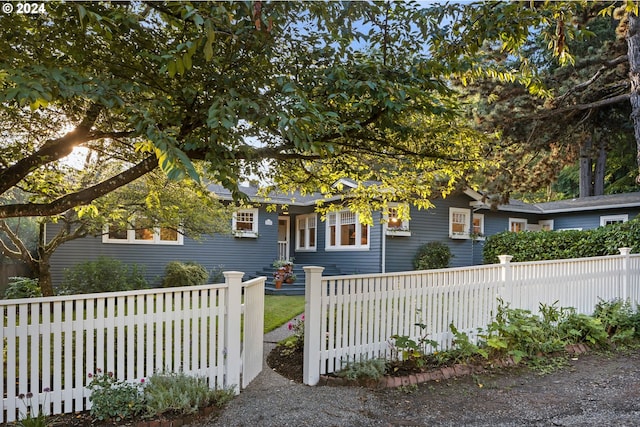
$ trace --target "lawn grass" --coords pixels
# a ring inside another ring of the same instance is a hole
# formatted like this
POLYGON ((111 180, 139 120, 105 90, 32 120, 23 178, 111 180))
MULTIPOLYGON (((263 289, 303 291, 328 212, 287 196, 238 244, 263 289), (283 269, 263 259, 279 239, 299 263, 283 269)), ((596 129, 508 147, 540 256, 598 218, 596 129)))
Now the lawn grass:
POLYGON ((305 298, 306 297, 302 296, 265 295, 264 310, 264 332, 266 333, 271 331, 282 325, 294 317, 304 312, 305 298))

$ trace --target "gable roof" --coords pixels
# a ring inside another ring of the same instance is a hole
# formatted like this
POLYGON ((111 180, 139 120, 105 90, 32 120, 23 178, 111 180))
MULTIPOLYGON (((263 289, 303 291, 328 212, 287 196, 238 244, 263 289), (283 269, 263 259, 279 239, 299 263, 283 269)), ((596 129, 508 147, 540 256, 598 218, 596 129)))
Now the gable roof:
MULTIPOLYGON (((570 199, 551 202, 530 204, 513 198, 506 204, 497 205, 497 211, 537 214, 550 214, 570 212, 604 210, 620 208, 640 207, 640 192, 595 196, 570 199)), ((275 192, 270 193, 268 197, 258 196, 258 188, 250 186, 246 187, 242 186, 240 190, 246 194, 251 200, 260 203, 286 204, 296 206, 314 206, 318 200, 332 201, 340 197, 326 199, 319 193, 312 193, 304 195, 298 193, 290 194, 275 192)), ((473 200, 469 204, 479 209, 491 209, 487 203, 484 195, 467 187, 463 192, 473 200)), ((216 184, 209 184, 208 189, 224 200, 232 200, 231 192, 223 186, 216 184)), ((340 183, 348 187, 354 188, 355 181, 344 179, 340 179, 340 183)))
POLYGON ((535 204, 541 209, 543 213, 555 213, 610 209, 634 207, 640 207, 640 192, 633 193, 625 193, 599 196, 595 196, 535 204))
MULTIPOLYGON (((293 194, 274 192, 269 193, 268 198, 258 194, 260 190, 256 187, 250 186, 240 186, 239 190, 245 194, 252 201, 257 203, 278 204, 283 205, 306 206, 315 205, 316 201, 323 198, 320 193, 314 193, 303 195, 297 192, 293 194)), ((219 184, 208 184, 207 189, 218 196, 221 200, 232 200, 232 195, 230 190, 219 184)))
MULTIPOLYGON (((539 214, 552 214, 570 212, 589 211, 606 210, 619 208, 640 207, 640 192, 626 193, 578 198, 542 203, 529 204, 512 198, 507 204, 498 205, 497 210, 500 211, 539 214)), ((464 192, 476 200, 471 204, 484 209, 488 209, 491 207, 485 203, 480 193, 464 192)))

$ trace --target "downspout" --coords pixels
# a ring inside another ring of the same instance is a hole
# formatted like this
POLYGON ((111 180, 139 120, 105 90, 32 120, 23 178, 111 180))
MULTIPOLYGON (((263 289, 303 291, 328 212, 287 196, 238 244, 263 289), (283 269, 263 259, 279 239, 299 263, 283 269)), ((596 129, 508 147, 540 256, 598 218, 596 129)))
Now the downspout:
POLYGON ((381 241, 381 273, 386 273, 386 232, 387 224, 383 222, 381 232, 382 232, 381 241))

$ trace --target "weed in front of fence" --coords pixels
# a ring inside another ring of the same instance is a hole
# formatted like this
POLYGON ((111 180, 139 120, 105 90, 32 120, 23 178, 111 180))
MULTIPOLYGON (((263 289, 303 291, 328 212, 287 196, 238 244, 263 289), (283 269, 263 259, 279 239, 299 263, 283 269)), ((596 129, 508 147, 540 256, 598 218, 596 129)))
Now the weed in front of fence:
POLYGON ((87 387, 91 392, 90 400, 92 404, 90 411, 91 416, 96 419, 102 421, 122 421, 133 417, 142 414, 145 408, 144 396, 142 388, 144 381, 134 384, 117 380, 112 372, 105 373, 98 369, 95 374, 91 373, 88 374, 90 381, 87 387))
POLYGON ((235 396, 234 389, 221 390, 210 389, 206 378, 186 375, 185 373, 160 373, 152 375, 145 383, 144 394, 146 405, 146 417, 155 418, 169 413, 173 415, 178 414, 185 415, 197 413, 199 409, 213 405, 220 407, 225 405, 235 396))
POLYGON ((95 374, 89 374, 90 382, 88 386, 92 393, 90 399, 92 403, 90 414, 93 421, 119 422, 139 418, 157 419, 163 417, 171 417, 195 414, 201 409, 211 406, 221 408, 229 402, 235 394, 233 389, 220 390, 216 389, 210 389, 206 378, 188 375, 182 372, 176 373, 157 373, 135 384, 117 380, 111 372, 105 373, 98 369, 95 374))
POLYGON ((291 355, 295 353, 301 353, 304 348, 304 314, 299 318, 297 318, 292 321, 288 323, 288 329, 294 333, 291 336, 287 338, 281 343, 282 351, 283 355, 291 355))
POLYGON ((373 359, 365 359, 354 362, 346 362, 341 370, 337 374, 337 376, 353 381, 364 380, 378 380, 384 376, 386 372, 386 360, 381 358, 377 358, 373 359))
MULTIPOLYGON (((48 415, 45 409, 47 407, 46 400, 46 394, 45 396, 45 400, 40 407, 35 408, 32 402, 33 394, 29 392, 27 393, 18 395, 19 398, 25 406, 25 413, 21 417, 17 424, 19 427, 46 427, 48 424, 48 415)), ((42 391, 46 393, 50 392, 50 388, 46 388, 42 391)))
MULTIPOLYGON (((500 299, 498 305, 494 319, 485 329, 478 331, 478 342, 473 342, 467 334, 458 330, 454 324, 450 324, 450 331, 453 337, 451 348, 444 351, 437 351, 437 343, 423 335, 415 339, 402 335, 394 335, 390 342, 391 356, 386 362, 385 375, 399 376, 426 371, 435 368, 460 364, 482 364, 501 359, 510 358, 517 364, 521 362, 541 373, 550 373, 566 365, 569 357, 565 350, 567 346, 583 343, 593 348, 605 348, 636 347, 640 345, 640 311, 629 303, 617 300, 599 303, 593 316, 580 314, 572 307, 559 307, 555 304, 539 306, 539 316, 527 310, 511 308, 500 299)), ((347 364, 337 375, 347 378, 360 378, 375 379, 377 375, 372 368, 374 360, 366 360, 361 362, 347 364)), ((416 323, 423 331, 427 325, 416 323)))

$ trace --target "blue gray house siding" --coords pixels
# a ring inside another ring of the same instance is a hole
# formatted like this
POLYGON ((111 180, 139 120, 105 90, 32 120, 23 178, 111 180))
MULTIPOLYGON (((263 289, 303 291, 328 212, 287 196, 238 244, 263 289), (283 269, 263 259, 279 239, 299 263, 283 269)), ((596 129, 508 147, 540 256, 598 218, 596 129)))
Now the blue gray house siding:
POLYGON ((455 195, 442 199, 433 200, 435 208, 419 210, 412 206, 410 210, 411 219, 409 225, 411 236, 386 236, 386 272, 414 270, 413 261, 420 246, 429 242, 441 242, 446 244, 450 249, 453 256, 451 263, 452 267, 471 265, 475 257, 475 253, 481 251, 477 242, 474 243, 471 239, 450 239, 449 234, 449 208, 453 207, 458 208, 470 209, 471 198, 465 195, 455 195))
POLYGON ((549 215, 545 216, 545 219, 553 219, 554 223, 554 230, 569 229, 583 229, 583 230, 596 228, 600 226, 600 220, 602 216, 621 215, 628 215, 628 220, 631 220, 640 214, 640 208, 620 208, 618 209, 611 209, 603 211, 595 211, 558 213, 553 215, 549 215))
POLYGON ((382 227, 380 223, 380 213, 374 213, 373 220, 375 225, 369 228, 369 249, 351 249, 339 250, 326 248, 327 234, 327 223, 321 219, 322 215, 318 214, 318 222, 316 251, 295 251, 296 243, 295 238, 295 219, 298 214, 313 213, 313 208, 291 207, 292 245, 296 265, 310 265, 326 267, 335 267, 342 274, 356 274, 377 273, 381 272, 381 239, 382 227))
MULTIPOLYGON (((278 256, 277 236, 278 226, 278 213, 268 212, 260 207, 258 217, 258 238, 236 238, 228 234, 218 234, 211 236, 203 236, 196 241, 185 236, 183 245, 126 244, 118 243, 103 243, 101 237, 91 237, 70 241, 60 246, 53 255, 51 262, 51 270, 54 286, 60 284, 63 278, 64 270, 84 261, 94 260, 101 256, 116 258, 127 264, 145 265, 145 276, 152 286, 160 284, 166 264, 172 261, 193 261, 201 264, 211 271, 220 269, 243 271, 250 277, 255 276, 257 271, 272 264, 278 256)), ((59 225, 49 224, 47 228, 47 236, 50 238, 57 232, 59 225)))
MULTIPOLYGON (((211 271, 222 270, 236 270, 246 272, 246 278, 268 273, 274 260, 278 259, 278 218, 285 215, 290 218, 290 255, 298 266, 313 265, 324 266, 330 271, 342 274, 390 272, 413 270, 413 260, 419 247, 424 243, 438 241, 448 245, 453 255, 451 267, 481 264, 484 240, 450 239, 449 234, 449 208, 464 208, 484 215, 484 234, 488 236, 508 230, 510 217, 526 219, 529 224, 537 224, 541 220, 554 220, 553 230, 568 228, 589 229, 599 227, 601 216, 627 214, 629 221, 640 213, 640 193, 625 195, 627 207, 610 206, 611 198, 606 198, 606 208, 590 206, 586 209, 570 212, 566 211, 556 212, 560 202, 536 205, 527 205, 521 202, 503 206, 496 210, 478 204, 480 198, 470 193, 462 193, 433 201, 435 208, 421 211, 411 206, 410 236, 395 236, 383 235, 385 228, 380 224, 381 213, 374 213, 374 225, 369 230, 369 248, 334 250, 326 247, 327 225, 317 213, 317 243, 315 251, 296 251, 296 218, 300 215, 314 213, 314 204, 308 200, 301 204, 278 204, 277 212, 267 212, 265 206, 259 206, 257 238, 234 238, 231 234, 204 236, 199 241, 184 237, 184 245, 170 245, 103 243, 101 237, 79 239, 65 243, 55 253, 51 261, 53 285, 59 284, 63 276, 63 270, 81 262, 104 256, 117 258, 126 263, 146 265, 146 277, 154 286, 160 283, 166 264, 171 261, 196 261, 211 271)), ((46 230, 49 239, 53 236, 58 226, 51 223, 46 230)))

